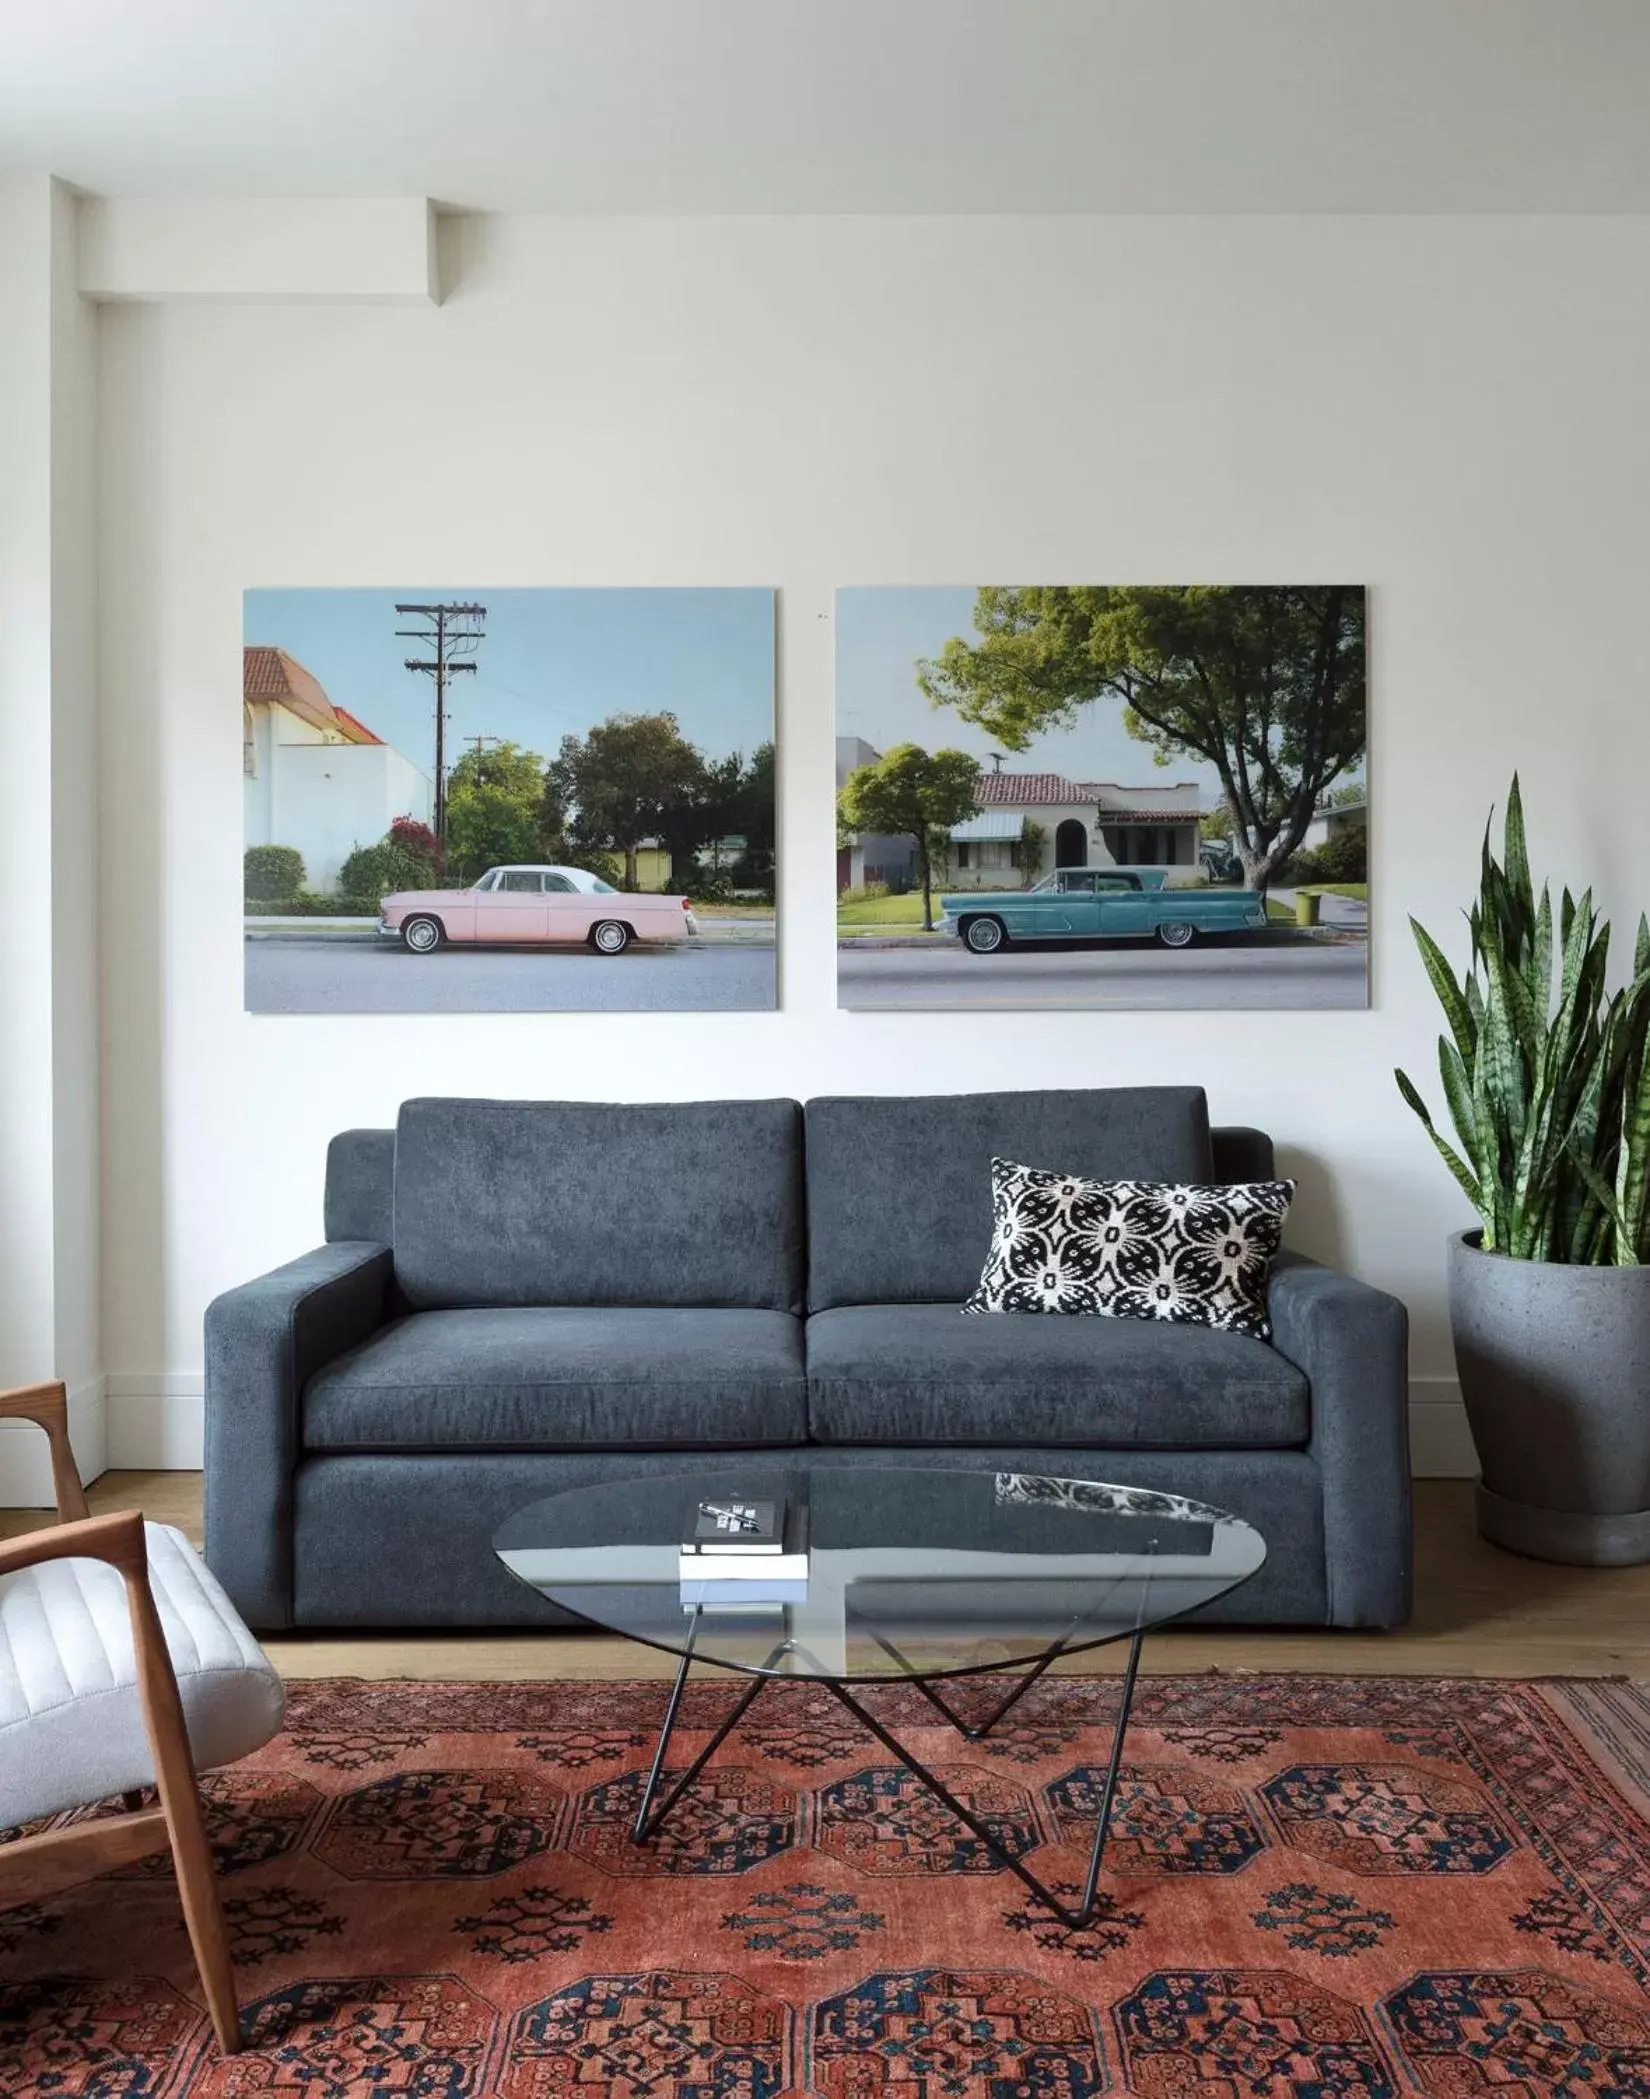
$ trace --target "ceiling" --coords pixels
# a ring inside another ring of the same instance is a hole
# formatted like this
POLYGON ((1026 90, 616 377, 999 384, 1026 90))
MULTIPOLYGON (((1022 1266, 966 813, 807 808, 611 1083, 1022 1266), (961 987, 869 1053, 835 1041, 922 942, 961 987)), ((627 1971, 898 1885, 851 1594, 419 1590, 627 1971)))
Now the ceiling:
POLYGON ((1650 0, 0 0, 0 168, 45 170, 104 194, 431 196, 450 207, 591 213, 1094 212, 1641 212, 1650 210, 1650 0))

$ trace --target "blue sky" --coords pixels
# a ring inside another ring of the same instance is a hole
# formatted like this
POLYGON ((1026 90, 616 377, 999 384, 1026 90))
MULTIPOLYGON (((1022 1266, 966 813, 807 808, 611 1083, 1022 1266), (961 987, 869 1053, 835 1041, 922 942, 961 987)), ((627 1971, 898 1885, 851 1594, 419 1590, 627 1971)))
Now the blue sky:
POLYGON ((410 586, 392 590, 346 589, 249 590, 244 595, 243 631, 247 644, 279 646, 305 666, 335 701, 429 774, 433 769, 433 680, 403 668, 404 658, 429 653, 395 631, 420 623, 393 610, 401 602, 477 602, 486 606, 485 637, 472 658, 478 668, 449 684, 449 763, 476 733, 506 738, 553 758, 565 734, 580 734, 615 712, 675 712, 684 735, 712 759, 736 750, 747 755, 774 735, 774 603, 772 591, 759 589, 503 589, 410 586))
MULTIPOLYGON (((857 587, 838 590, 836 602, 837 733, 860 736, 880 750, 908 740, 928 748, 957 747, 982 758, 1002 745, 946 707, 934 708, 917 686, 913 669, 918 659, 937 656, 951 635, 973 640, 974 587, 857 587)), ((1005 770, 1058 772, 1075 779, 1153 786, 1196 780, 1211 806, 1218 795, 1218 777, 1212 765, 1178 754, 1159 768, 1152 747, 1130 736, 1123 727, 1121 703, 1103 698, 1083 709, 1074 728, 1042 734, 1022 753, 1007 753, 1005 770)))

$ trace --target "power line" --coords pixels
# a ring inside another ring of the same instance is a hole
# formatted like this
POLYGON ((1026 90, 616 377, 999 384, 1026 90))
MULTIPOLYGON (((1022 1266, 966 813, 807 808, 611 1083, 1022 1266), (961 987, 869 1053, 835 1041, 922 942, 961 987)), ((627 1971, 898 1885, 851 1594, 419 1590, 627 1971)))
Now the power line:
POLYGON ((473 658, 484 635, 486 607, 478 603, 395 604, 396 613, 418 617, 424 624, 416 628, 394 630, 399 637, 419 640, 433 651, 429 656, 405 659, 405 668, 432 677, 434 685, 434 831, 439 846, 445 845, 447 809, 445 747, 447 681, 457 675, 477 671, 473 658))

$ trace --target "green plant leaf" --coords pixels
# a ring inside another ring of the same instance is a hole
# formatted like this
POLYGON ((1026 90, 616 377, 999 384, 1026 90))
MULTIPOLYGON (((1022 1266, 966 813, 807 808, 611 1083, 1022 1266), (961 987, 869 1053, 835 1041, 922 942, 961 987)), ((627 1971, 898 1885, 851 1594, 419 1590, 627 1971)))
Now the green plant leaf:
POLYGON ((1618 1212, 1613 1220, 1616 1230, 1615 1265, 1638 1265, 1648 1251, 1645 1235, 1647 1181, 1650 1177, 1650 1062, 1642 1032, 1630 1048, 1623 1078, 1622 1126, 1615 1190, 1618 1212))
MULTIPOLYGON (((1578 1154, 1575 1162, 1578 1170, 1612 1224, 1618 1247, 1624 1239, 1624 1223, 1616 1194, 1591 1161, 1582 1159, 1578 1154)), ((1618 1265, 1639 1265, 1635 1257, 1618 1265)))
POLYGON ((1440 1075, 1456 1134, 1476 1177, 1482 1170, 1482 1139, 1474 1113, 1471 1080, 1461 1054, 1448 1037, 1441 1035, 1438 1039, 1440 1075))
POLYGON ((1504 858, 1507 881, 1512 892, 1512 900, 1529 925, 1534 923, 1534 904, 1526 840, 1519 776, 1515 771, 1510 785, 1504 822, 1504 858))
POLYGON ((1474 1053, 1477 1030, 1463 987, 1457 983, 1450 965, 1435 940, 1415 918, 1411 917, 1410 925, 1430 983, 1444 1013, 1456 1046, 1464 1060, 1470 1060, 1474 1053))
MULTIPOLYGON (((1483 1217, 1479 1183, 1472 1171, 1435 1127, 1429 1110, 1422 1097, 1404 1072, 1400 1069, 1395 1072, 1395 1078, 1402 1096, 1419 1118, 1441 1156, 1474 1208, 1483 1217)), ((1489 1229, 1493 1219, 1485 1217, 1485 1246, 1489 1247, 1489 1229)))

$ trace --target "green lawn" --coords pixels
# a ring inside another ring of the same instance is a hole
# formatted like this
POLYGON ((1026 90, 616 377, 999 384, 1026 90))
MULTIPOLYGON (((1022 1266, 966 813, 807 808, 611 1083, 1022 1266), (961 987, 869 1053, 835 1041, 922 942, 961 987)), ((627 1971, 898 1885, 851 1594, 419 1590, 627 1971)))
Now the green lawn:
MULTIPOLYGON (((901 895, 891 895, 869 901, 838 906, 838 928, 875 927, 907 927, 921 929, 923 921, 922 897, 919 891, 901 895)), ((939 915, 937 896, 935 902, 935 916, 939 915)))

